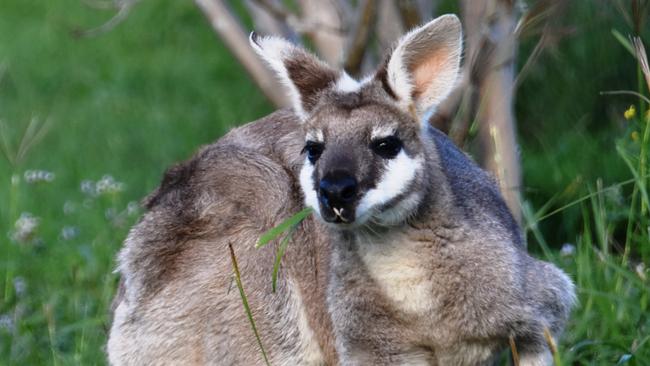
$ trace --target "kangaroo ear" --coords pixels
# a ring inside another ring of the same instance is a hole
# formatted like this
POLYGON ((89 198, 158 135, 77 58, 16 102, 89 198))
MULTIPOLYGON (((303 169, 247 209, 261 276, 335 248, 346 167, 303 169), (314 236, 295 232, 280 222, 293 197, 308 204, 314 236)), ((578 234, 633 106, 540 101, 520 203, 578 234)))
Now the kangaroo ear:
POLYGON ((321 93, 332 86, 340 74, 315 56, 301 47, 295 45, 282 38, 270 36, 258 36, 254 31, 249 38, 250 44, 256 52, 272 69, 286 86, 290 95, 295 113, 304 120, 316 104, 321 93))
POLYGON ((407 112, 413 112, 412 107, 420 120, 431 108, 435 108, 439 103, 445 99, 454 87, 458 77, 462 47, 462 31, 459 19, 454 15, 443 15, 409 32, 400 39, 384 66, 380 68, 375 77, 381 82, 388 93, 397 100, 399 106, 407 112))

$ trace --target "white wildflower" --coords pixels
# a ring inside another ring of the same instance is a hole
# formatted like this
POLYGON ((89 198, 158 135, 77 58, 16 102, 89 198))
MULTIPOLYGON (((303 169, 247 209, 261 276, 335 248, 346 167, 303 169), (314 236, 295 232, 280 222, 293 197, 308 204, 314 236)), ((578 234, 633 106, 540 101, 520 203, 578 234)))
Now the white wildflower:
POLYGON ((26 293, 27 289, 27 283, 25 279, 23 277, 17 276, 18 277, 14 277, 13 282, 14 289, 16 294, 18 297, 22 297, 26 293))
POLYGON ((560 255, 564 257, 566 257, 573 256, 575 253, 575 246, 569 243, 564 243, 560 251, 560 255))
POLYGON ((70 215, 76 212, 77 208, 77 206, 74 202, 67 200, 66 200, 63 206, 63 211, 65 215, 70 215))
POLYGON ((74 226, 64 226, 61 230, 60 237, 61 239, 66 240, 70 240, 78 236, 79 232, 78 228, 74 226))
POLYGON ((109 208, 107 208, 104 213, 107 220, 113 220, 118 214, 115 208, 111 207, 109 208))
POLYGON ((43 170, 26 170, 23 175, 25 180, 27 184, 43 183, 47 183, 52 182, 55 178, 55 173, 43 170))
POLYGON ((91 180, 83 180, 80 185, 81 192, 89 196, 93 197, 97 195, 97 192, 95 187, 95 183, 91 180))
POLYGON ((96 197, 105 194, 113 194, 123 192, 125 184, 116 180, 110 175, 104 175, 99 181, 95 182, 89 180, 85 180, 81 182, 81 191, 85 194, 91 197, 96 197))
POLYGON ((124 183, 117 181, 110 175, 104 175, 96 184, 96 190, 98 194, 102 194, 106 193, 110 194, 122 192, 124 189, 124 183))
POLYGON ((138 214, 140 210, 140 206, 138 202, 132 201, 127 204, 127 215, 130 216, 134 216, 138 214))
POLYGON ((32 239, 40 222, 39 218, 34 216, 30 213, 24 211, 15 223, 14 226, 14 231, 11 236, 13 240, 23 243, 27 242, 32 239))
POLYGON ((13 332, 14 328, 14 322, 12 317, 8 314, 4 314, 0 315, 0 330, 5 330, 9 332, 13 332))

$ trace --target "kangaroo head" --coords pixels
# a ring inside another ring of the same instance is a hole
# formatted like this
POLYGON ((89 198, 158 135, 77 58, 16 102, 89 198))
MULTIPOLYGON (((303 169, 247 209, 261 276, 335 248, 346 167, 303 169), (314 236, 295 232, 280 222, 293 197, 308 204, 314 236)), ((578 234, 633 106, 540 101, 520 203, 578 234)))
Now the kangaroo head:
POLYGON ((425 118, 448 94, 455 84, 458 74, 462 44, 461 26, 457 16, 445 15, 409 32, 400 39, 391 54, 375 74, 358 81, 343 72, 332 68, 307 51, 280 38, 251 35, 251 45, 278 75, 289 91, 295 112, 301 120, 305 136, 304 154, 305 161, 300 174, 300 184, 304 194, 306 205, 312 207, 321 219, 338 227, 351 228, 370 223, 378 225, 395 225, 401 223, 416 211, 427 189, 424 144, 422 140, 422 127, 427 123, 425 118))

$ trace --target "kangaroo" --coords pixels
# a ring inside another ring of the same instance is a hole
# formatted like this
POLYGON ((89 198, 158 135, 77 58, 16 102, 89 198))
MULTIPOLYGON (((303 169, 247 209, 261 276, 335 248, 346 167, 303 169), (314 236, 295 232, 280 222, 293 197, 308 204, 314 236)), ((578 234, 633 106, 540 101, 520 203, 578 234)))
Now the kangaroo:
POLYGON ((573 283, 560 269, 527 255, 520 229, 507 208, 492 178, 477 166, 443 134, 422 121, 449 94, 458 76, 462 43, 461 24, 456 16, 444 15, 404 35, 376 73, 359 81, 325 64, 309 52, 282 39, 251 34, 251 45, 285 84, 293 102, 293 110, 282 110, 232 131, 212 145, 202 148, 193 158, 168 170, 159 187, 143 201, 148 211, 131 230, 117 260, 121 277, 107 349, 111 365, 179 364, 261 365, 265 363, 232 279, 231 245, 238 259, 244 288, 271 365, 490 365, 513 339, 522 365, 549 365, 553 360, 544 332, 559 337, 575 301, 573 283), (257 250, 253 247, 261 234, 307 205, 315 214, 303 221, 294 233, 284 256, 276 293, 271 291, 271 275, 278 243, 257 250))

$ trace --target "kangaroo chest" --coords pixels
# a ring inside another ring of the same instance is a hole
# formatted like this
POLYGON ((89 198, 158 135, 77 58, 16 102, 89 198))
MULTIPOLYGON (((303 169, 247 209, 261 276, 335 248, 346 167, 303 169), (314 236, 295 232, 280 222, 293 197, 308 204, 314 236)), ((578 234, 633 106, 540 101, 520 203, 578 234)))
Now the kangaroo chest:
POLYGON ((415 241, 404 234, 400 234, 376 240, 360 240, 358 247, 358 257, 372 283, 379 288, 380 293, 399 311, 409 314, 417 314, 426 313, 435 306, 436 301, 431 269, 431 247, 424 242, 415 241))

